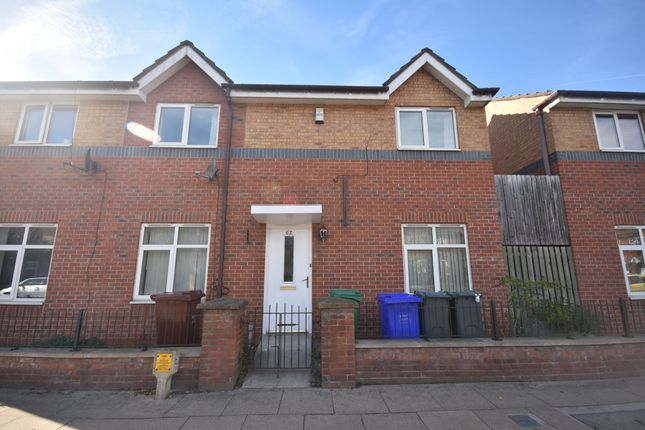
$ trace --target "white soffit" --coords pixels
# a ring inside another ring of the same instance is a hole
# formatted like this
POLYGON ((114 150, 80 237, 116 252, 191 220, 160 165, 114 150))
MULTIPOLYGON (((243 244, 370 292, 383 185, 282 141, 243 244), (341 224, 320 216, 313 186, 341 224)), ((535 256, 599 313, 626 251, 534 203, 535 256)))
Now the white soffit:
POLYGON ((308 224, 315 223, 320 223, 322 218, 322 205, 251 205, 251 214, 257 222, 265 224, 288 225, 308 224))
POLYGON ((609 99, 603 98, 581 98, 560 96, 547 105, 545 109, 551 109, 557 107, 570 107, 575 108, 580 107, 584 108, 605 109, 625 109, 640 110, 645 109, 645 101, 632 99, 619 99, 613 98, 609 99))
POLYGON ((328 92, 322 93, 310 92, 270 91, 251 91, 247 90, 233 89, 231 92, 231 97, 234 102, 241 103, 275 103, 298 104, 316 104, 320 103, 339 104, 364 104, 383 105, 389 98, 387 92, 369 94, 342 92, 328 92))

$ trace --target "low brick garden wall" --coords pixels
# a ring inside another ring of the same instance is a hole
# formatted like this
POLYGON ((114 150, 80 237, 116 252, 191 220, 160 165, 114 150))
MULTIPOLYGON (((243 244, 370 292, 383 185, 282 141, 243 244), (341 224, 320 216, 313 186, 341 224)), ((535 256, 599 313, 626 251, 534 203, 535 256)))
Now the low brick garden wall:
POLYGON ((406 340, 359 340, 356 345, 356 383, 367 384, 431 383, 452 382, 526 381, 594 379, 641 375, 645 375, 645 337, 630 338, 616 337, 591 337, 576 339, 509 339, 497 342, 487 339, 442 341, 406 340))
MULTIPOLYGON (((0 386, 8 388, 65 390, 69 389, 98 390, 155 390, 156 380, 152 373, 155 350, 86 350, 73 352, 68 349, 38 349, 34 348, 13 350, 2 348, 0 352, 0 386)), ((198 383, 200 360, 200 347, 171 349, 180 352, 180 370, 173 376, 173 390, 196 390, 198 383)))

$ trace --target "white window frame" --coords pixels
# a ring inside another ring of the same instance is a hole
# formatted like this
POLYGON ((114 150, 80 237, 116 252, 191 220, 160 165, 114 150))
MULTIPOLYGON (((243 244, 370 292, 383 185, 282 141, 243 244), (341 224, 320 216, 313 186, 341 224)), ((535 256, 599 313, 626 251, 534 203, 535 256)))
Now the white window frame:
POLYGON ((593 114, 594 123, 598 145, 601 151, 614 152, 639 152, 637 153, 645 152, 645 150, 624 149, 624 145, 623 141, 622 132, 619 125, 617 115, 622 114, 633 114, 637 116, 643 142, 645 142, 645 131, 643 127, 643 119, 641 113, 638 111, 595 111, 594 109, 593 114), (599 132, 597 119, 597 115, 613 115, 614 123, 616 130, 619 144, 619 148, 603 147, 602 144, 599 132))
POLYGON ((625 285, 627 290, 628 296, 633 299, 645 299, 645 292, 632 292, 631 290, 625 263, 623 251, 642 251, 644 258, 645 256, 645 226, 641 225, 621 225, 615 227, 615 230, 635 229, 638 230, 640 238, 640 245, 621 245, 617 243, 621 261, 621 269, 623 272, 625 285))
POLYGON ((396 120, 397 142, 397 146, 399 150, 413 150, 436 151, 460 151, 456 111, 455 108, 449 107, 397 107, 395 110, 396 120), (452 112, 455 141, 455 148, 434 148, 430 147, 427 119, 427 112, 434 111, 444 112, 448 111, 452 112), (420 112, 422 116, 423 141, 424 143, 423 147, 402 145, 401 140, 400 117, 400 112, 420 112))
POLYGON ((441 283, 439 265, 438 249, 443 248, 462 248, 466 250, 466 256, 468 271, 469 291, 473 290, 472 274, 468 239, 467 224, 402 224, 401 229, 401 236, 403 248, 405 291, 407 293, 414 293, 410 291, 409 280, 409 275, 407 254, 409 250, 431 250, 433 261, 433 275, 435 292, 441 292, 441 283), (463 228, 464 234, 464 244, 437 244, 436 229, 439 227, 459 227, 463 228), (432 228, 432 240, 433 244, 405 244, 405 227, 419 227, 432 228))
POLYGON ((153 303, 149 295, 145 295, 139 294, 139 290, 144 251, 149 250, 153 250, 170 251, 169 258, 167 283, 165 292, 173 292, 173 288, 176 260, 177 249, 189 248, 190 249, 206 249, 207 255, 206 259, 204 283, 202 290, 206 295, 208 280, 208 271, 210 252, 211 232, 211 228, 210 224, 176 224, 154 223, 147 223, 142 225, 140 234, 137 266, 133 299, 134 302, 146 302, 153 303), (144 234, 146 227, 170 227, 174 228, 174 233, 173 244, 161 245, 153 245, 143 244, 144 234), (181 245, 177 244, 178 240, 179 227, 204 227, 208 228, 208 240, 207 244, 189 244, 181 245))
POLYGON ((221 108, 221 104, 200 104, 172 103, 158 103, 156 110, 154 130, 157 140, 153 141, 151 146, 166 147, 197 148, 217 148, 218 142, 220 124, 221 108), (206 145, 188 145, 188 137, 190 122, 190 115, 193 107, 217 108, 217 115, 216 117, 217 125, 215 129, 215 135, 212 142, 206 145), (184 108, 184 114, 182 134, 182 138, 180 142, 166 142, 160 141, 161 137, 159 132, 159 128, 161 120, 161 112, 162 108, 177 108, 179 107, 184 108))
POLYGON ((78 119, 79 105, 78 103, 68 102, 46 102, 31 102, 23 104, 14 140, 14 145, 29 146, 70 146, 73 144, 76 127, 78 119), (72 106, 76 107, 76 113, 72 133, 72 139, 70 143, 47 143, 47 139, 52 115, 55 106, 72 106), (38 140, 20 140, 20 135, 25 118, 25 114, 28 107, 33 106, 43 106, 44 104, 45 109, 40 129, 38 140))
POLYGON ((58 224, 42 224, 38 223, 32 224, 0 223, 0 227, 20 227, 25 228, 22 243, 18 245, 0 245, 0 251, 17 251, 16 262, 11 286, 12 290, 8 299, 5 299, 0 296, 0 304, 43 304, 46 298, 21 298, 17 298, 18 285, 20 282, 20 278, 25 251, 29 249, 52 249, 52 254, 49 269, 47 276, 49 278, 51 271, 51 263, 53 260, 53 256, 56 239, 58 232, 58 224), (56 231, 53 245, 28 245, 27 240, 30 228, 35 227, 55 228, 56 231))

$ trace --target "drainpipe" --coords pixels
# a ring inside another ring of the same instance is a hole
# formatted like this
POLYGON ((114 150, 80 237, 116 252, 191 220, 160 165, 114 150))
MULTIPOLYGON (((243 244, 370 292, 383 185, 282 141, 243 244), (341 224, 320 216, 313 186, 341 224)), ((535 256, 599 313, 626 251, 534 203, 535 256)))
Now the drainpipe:
POLYGON ((231 87, 227 86, 225 90, 228 109, 228 126, 226 144, 224 149, 223 184, 222 198, 223 198, 220 221, 220 237, 218 263, 217 297, 222 297, 224 288, 223 284, 224 274, 225 246, 227 217, 228 195, 229 179, 231 152, 233 121, 233 105, 230 95, 231 87))
POLYGON ((548 151, 547 139, 544 121, 543 111, 543 107, 538 107, 536 111, 540 139, 540 143, 544 168, 546 175, 551 175, 551 170, 548 151))

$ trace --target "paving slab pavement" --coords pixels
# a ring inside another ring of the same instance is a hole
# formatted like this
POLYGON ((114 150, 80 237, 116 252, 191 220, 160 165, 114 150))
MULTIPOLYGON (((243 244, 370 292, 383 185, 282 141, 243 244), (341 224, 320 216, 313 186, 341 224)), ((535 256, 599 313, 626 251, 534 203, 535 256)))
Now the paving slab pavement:
POLYGON ((0 390, 0 430, 59 429, 94 430, 110 429, 125 430, 186 430, 213 429, 236 430, 263 429, 335 430, 354 429, 376 430, 383 429, 514 430, 523 428, 568 430, 645 429, 645 378, 627 378, 596 381, 520 383, 498 383, 368 386, 350 389, 290 388, 260 389, 239 389, 227 392, 199 393, 174 393, 167 400, 156 401, 152 393, 106 391, 50 392, 18 390, 0 390))

